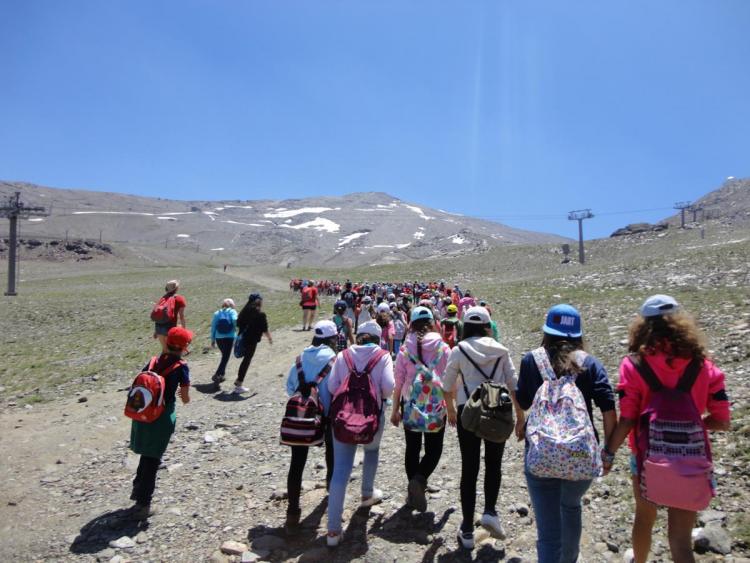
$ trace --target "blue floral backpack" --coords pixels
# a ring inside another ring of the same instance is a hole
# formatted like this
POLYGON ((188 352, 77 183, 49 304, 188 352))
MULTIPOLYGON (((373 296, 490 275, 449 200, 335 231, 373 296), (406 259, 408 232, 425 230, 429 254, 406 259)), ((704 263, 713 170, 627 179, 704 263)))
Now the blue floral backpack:
POLYGON ((412 431, 421 432, 439 432, 445 424, 446 406, 443 387, 441 378, 435 373, 435 369, 443 357, 443 347, 440 346, 433 361, 428 365, 402 347, 402 353, 414 364, 416 371, 409 394, 409 399, 405 402, 403 410, 403 419, 404 427, 412 431))
MULTIPOLYGON (((526 430, 527 449, 526 456, 526 468, 532 475, 542 478, 555 478, 574 481, 590 480, 601 475, 602 463, 594 430, 582 393, 575 384, 576 375, 556 376, 545 349, 541 347, 531 351, 544 383, 537 391, 530 410, 526 430)), ((576 362, 582 366, 586 356, 585 352, 580 351, 576 353, 576 362)))

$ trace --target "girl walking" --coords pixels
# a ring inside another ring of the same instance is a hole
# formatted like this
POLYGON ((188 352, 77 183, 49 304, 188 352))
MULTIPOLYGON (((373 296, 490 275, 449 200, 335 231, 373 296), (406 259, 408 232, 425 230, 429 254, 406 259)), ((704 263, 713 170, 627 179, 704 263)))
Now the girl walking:
POLYGON ((217 390, 225 379, 225 370, 233 349, 236 334, 238 313, 235 308, 235 304, 231 297, 223 300, 221 308, 215 312, 212 318, 211 329, 211 348, 218 346, 221 353, 221 360, 211 380, 216 384, 217 390))
POLYGON ((261 337, 265 335, 270 345, 274 343, 269 329, 266 314, 261 310, 263 301, 260 293, 250 293, 248 301, 239 314, 237 324, 240 336, 243 340, 243 358, 238 370, 238 375, 235 384, 234 394, 246 393, 249 389, 243 385, 244 379, 261 337))
POLYGON ((408 504, 421 513, 427 509, 426 494, 427 481, 439 463, 442 454, 446 411, 442 381, 442 376, 450 354, 450 348, 434 330, 434 319, 428 308, 418 307, 412 310, 410 327, 404 346, 398 354, 396 360, 391 423, 397 427, 403 420, 405 441, 405 466, 408 483, 408 504), (424 455, 419 458, 424 441, 424 455), (424 392, 425 386, 429 392, 424 392))
POLYGON ((523 414, 515 398, 516 379, 515 370, 507 349, 492 338, 489 312, 481 307, 470 307, 464 314, 463 339, 452 351, 443 376, 448 423, 457 427, 461 458, 461 472, 460 491, 463 519, 458 536, 461 545, 468 549, 473 548, 474 513, 476 501, 476 490, 481 458, 481 446, 484 441, 484 507, 481 523, 494 537, 502 539, 506 536, 496 509, 502 477, 502 461, 505 443, 484 440, 463 427, 461 420, 461 415, 468 398, 485 380, 503 385, 509 392, 518 419, 523 420, 523 414))
MULTIPOLYGON (((305 348, 299 357, 300 363, 293 364, 289 371, 286 385, 287 395, 291 397, 300 388, 300 368, 306 385, 315 384, 326 418, 330 407, 331 394, 328 388, 328 382, 330 366, 336 356, 337 334, 337 327, 332 321, 324 320, 314 324, 314 334, 311 344, 305 348), (317 381, 325 369, 327 374, 318 383, 317 381)), ((301 514, 300 499, 302 478, 310 446, 291 446, 291 460, 287 479, 288 505, 285 526, 288 532, 294 532, 299 524, 301 514)), ((330 425, 326 423, 324 444, 326 469, 326 490, 328 490, 332 476, 334 455, 330 425)))
POLYGON ((135 477, 133 481, 130 499, 136 502, 133 508, 133 516, 138 519, 146 519, 154 513, 151 503, 156 483, 157 473, 164 453, 176 426, 176 394, 178 390, 182 403, 186 404, 190 402, 189 390, 190 382, 188 364, 181 358, 187 352, 193 336, 190 331, 181 327, 174 327, 169 330, 165 340, 166 352, 155 358, 144 367, 144 371, 149 370, 162 375, 165 379, 164 403, 165 408, 162 414, 155 421, 148 423, 133 420, 131 424, 130 449, 141 456, 135 477))
MULTIPOLYGON (((602 412, 605 437, 610 436, 616 424, 614 394, 605 369, 599 360, 583 352, 584 345, 580 313, 570 305, 562 304, 553 307, 548 311, 544 325, 541 348, 527 354, 522 358, 516 393, 517 401, 524 410, 530 408, 545 379, 557 380, 571 375, 574 379, 576 388, 582 396, 590 423, 590 440, 595 457, 598 450, 596 442, 598 436, 593 425, 593 402, 602 412)), ((528 454, 529 444, 528 439, 526 443, 525 474, 529 493, 537 524, 537 555, 539 563, 573 563, 578 560, 581 531, 581 499, 590 486, 594 476, 576 480, 536 476, 530 467, 528 454)), ((527 435, 520 417, 516 426, 519 439, 527 435)))
POLYGON ((727 431, 730 427, 730 410, 724 382, 724 375, 709 359, 704 336, 693 318, 684 312, 673 296, 655 295, 646 300, 640 309, 640 314, 630 326, 628 348, 630 355, 621 361, 619 388, 621 418, 602 453, 605 474, 611 469, 615 453, 627 437, 631 451, 630 464, 635 504, 635 515, 632 531, 633 556, 636 563, 647 562, 658 505, 666 506, 668 515, 668 538, 673 562, 690 563, 694 561, 691 533, 695 523, 696 511, 707 507, 713 494, 710 464, 711 456, 707 431, 727 431), (686 463, 694 468, 703 462, 708 469, 688 484, 682 482, 678 474, 673 479, 655 476, 647 481, 641 478, 652 469, 646 466, 651 447, 658 451, 658 444, 648 445, 648 428, 637 425, 647 412, 652 425, 659 425, 660 402, 671 402, 671 419, 677 413, 684 421, 681 425, 689 424, 690 433, 677 436, 673 423, 662 444, 667 445, 671 437, 676 437, 680 443, 678 450, 688 452, 676 460, 667 456, 662 465, 686 463), (679 502, 658 499, 669 492, 675 486, 679 502), (705 493, 703 502, 690 506, 691 495, 705 493))

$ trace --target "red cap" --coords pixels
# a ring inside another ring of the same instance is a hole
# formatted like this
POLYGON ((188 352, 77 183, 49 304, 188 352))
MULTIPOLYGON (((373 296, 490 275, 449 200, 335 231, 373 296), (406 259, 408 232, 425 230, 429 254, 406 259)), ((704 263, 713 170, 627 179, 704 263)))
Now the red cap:
POLYGON ((191 342, 193 337, 193 333, 185 328, 179 327, 173 327, 168 331, 166 343, 168 347, 178 349, 186 349, 191 342))

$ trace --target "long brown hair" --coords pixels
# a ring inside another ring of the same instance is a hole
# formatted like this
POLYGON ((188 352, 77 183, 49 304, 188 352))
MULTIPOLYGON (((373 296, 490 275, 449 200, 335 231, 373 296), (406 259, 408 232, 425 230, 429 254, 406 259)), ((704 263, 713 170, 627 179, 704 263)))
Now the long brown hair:
POLYGON ((639 315, 631 324, 629 328, 629 341, 628 348, 629 352, 640 354, 659 352, 666 354, 670 358, 694 358, 702 361, 708 356, 705 336, 691 315, 683 312, 678 312, 655 317, 643 317, 639 315))
POLYGON ((422 342, 427 333, 432 332, 434 329, 433 321, 430 319, 418 319, 411 322, 409 326, 409 332, 415 333, 417 338, 417 355, 420 361, 423 361, 422 352, 422 342))
POLYGON ((543 338, 542 345, 547 352, 553 369, 556 375, 560 376, 566 374, 578 374, 584 371, 583 367, 577 362, 575 352, 580 350, 584 350, 585 345, 582 337, 576 338, 570 338, 551 335, 545 333, 543 338))

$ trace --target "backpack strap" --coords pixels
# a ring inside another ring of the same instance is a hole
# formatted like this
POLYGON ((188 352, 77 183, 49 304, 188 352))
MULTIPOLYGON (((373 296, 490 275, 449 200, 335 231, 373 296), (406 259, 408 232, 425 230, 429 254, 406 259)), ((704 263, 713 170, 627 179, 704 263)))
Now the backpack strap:
POLYGON ((557 377, 552 367, 548 353, 544 347, 540 347, 531 351, 538 370, 543 380, 554 381, 557 377))
POLYGON ((685 369, 676 387, 676 389, 690 394, 691 389, 702 369, 704 365, 703 361, 694 358, 685 369))
POLYGON ((498 357, 495 363, 491 372, 490 376, 487 376, 477 363, 472 359, 461 345, 457 343, 457 346, 462 353, 469 361, 473 366, 486 380, 491 381, 494 379, 494 376, 501 359, 501 357, 498 357))
POLYGON ((375 366, 388 352, 382 349, 378 348, 378 351, 371 357, 366 366, 363 372, 369 376, 370 373, 375 366))
POLYGON ((153 356, 149 362, 148 367, 148 371, 154 371, 154 368, 158 360, 159 356, 153 356))
POLYGON ((185 361, 181 360, 178 360, 178 361, 169 366, 163 370, 160 374, 162 377, 166 377, 169 374, 174 371, 179 367, 181 367, 185 365, 185 361))
MULTIPOLYGON (((648 363, 641 355, 635 354, 631 354, 629 357, 632 364, 636 369, 640 376, 645 381, 652 392, 657 392, 663 390, 664 386, 661 382, 648 363)), ((690 382, 690 386, 692 386, 692 382, 690 382)))
POLYGON ((430 371, 434 370, 440 362, 444 354, 443 347, 439 346, 435 356, 432 361, 428 364, 420 360, 421 359, 406 351, 406 355, 409 360, 416 366, 420 364, 430 371))
POLYGON ((297 390, 300 390, 306 386, 305 378, 303 368, 302 369, 301 355, 298 355, 295 360, 295 366, 297 371, 298 385, 297 390))

